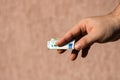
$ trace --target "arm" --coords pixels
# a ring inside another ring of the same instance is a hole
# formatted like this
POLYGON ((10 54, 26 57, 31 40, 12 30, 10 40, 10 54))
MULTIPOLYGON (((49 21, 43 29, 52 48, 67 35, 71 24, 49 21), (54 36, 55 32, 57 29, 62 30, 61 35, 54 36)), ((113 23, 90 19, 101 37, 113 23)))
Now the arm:
POLYGON ((109 14, 112 15, 113 19, 114 17, 116 21, 116 28, 118 29, 115 34, 116 36, 116 41, 118 37, 119 40, 120 36, 120 3, 114 10, 114 11, 109 14))
MULTIPOLYGON (((89 51, 90 47, 92 44, 97 42, 98 43, 102 43, 114 41, 119 39, 120 37, 120 5, 118 5, 118 6, 114 11, 109 14, 102 16, 92 17, 81 20, 79 23, 66 33, 57 43, 58 46, 61 46, 66 44, 74 39, 76 40, 75 47, 75 48, 71 53, 71 60, 75 60, 76 59, 78 54, 81 49, 82 51, 82 56, 85 57, 88 53, 88 49, 89 51)), ((57 50, 61 53, 65 51, 66 50, 57 50)))

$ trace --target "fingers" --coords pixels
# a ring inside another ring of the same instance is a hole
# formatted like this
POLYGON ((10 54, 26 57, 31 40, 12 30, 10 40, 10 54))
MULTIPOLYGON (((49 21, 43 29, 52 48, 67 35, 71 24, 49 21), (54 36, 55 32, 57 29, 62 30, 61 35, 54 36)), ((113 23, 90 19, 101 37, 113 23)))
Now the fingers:
MULTIPOLYGON (((72 50, 70 58, 73 62, 77 57, 79 52, 79 50, 74 50, 76 49, 72 50)), ((60 49, 57 50, 59 54, 61 54, 65 52, 67 50, 58 50, 60 49)))
POLYGON ((65 50, 61 49, 63 50, 58 49, 57 52, 60 54, 64 53, 66 50, 64 49, 65 50))
MULTIPOLYGON (((86 25, 82 25, 78 24, 80 25, 74 27, 65 34, 56 44, 58 46, 62 46, 68 43, 74 39, 76 40, 75 45, 75 49, 72 51, 71 56, 72 57, 70 57, 72 61, 76 59, 80 50, 82 49, 82 57, 86 57, 90 48, 90 44, 91 45, 94 43, 96 39, 95 38, 95 34, 97 34, 93 31, 92 33, 87 34, 83 34, 81 33, 86 31, 81 31, 86 29, 84 26, 86 25)), ((66 51, 67 50, 58 50, 59 53, 62 53, 66 51)))
POLYGON ((59 40, 56 44, 56 45, 61 46, 62 46, 70 42, 70 40, 71 42, 73 38, 73 34, 71 33, 67 33, 66 35, 59 40))
POLYGON ((73 40, 76 36, 80 34, 80 27, 76 26, 77 27, 74 27, 65 34, 56 44, 59 46, 62 46, 68 43, 73 40))
MULTIPOLYGON (((70 58, 72 61, 76 60, 77 56, 78 58, 78 52, 79 54, 80 50, 76 50, 74 49, 71 54, 70 58)), ((84 59, 88 54, 88 52, 91 46, 89 46, 83 49, 82 50, 82 55, 81 55, 84 59)))
POLYGON ((79 52, 79 50, 74 50, 76 49, 72 50, 72 52, 70 58, 73 62, 77 57, 79 52))
MULTIPOLYGON (((77 56, 78 58, 78 52, 79 54, 80 50, 76 50, 74 49, 71 54, 70 58, 72 61, 76 60, 77 56)), ((88 52, 91 46, 89 46, 83 49, 82 50, 82 55, 81 55, 84 59, 88 54, 88 52)))
POLYGON ((94 34, 88 34, 86 35, 80 39, 80 40, 76 42, 75 47, 76 50, 80 50, 85 48, 91 45, 95 42, 96 38, 92 35, 94 34))
MULTIPOLYGON (((76 60, 77 56, 78 58, 78 52, 79 54, 80 50, 74 50, 76 49, 72 50, 70 58, 72 61, 76 60)), ((89 46, 83 49, 82 50, 82 55, 81 55, 84 59, 88 54, 88 52, 91 46, 89 46)), ((56 50, 59 51, 57 52, 61 54, 65 52, 67 50, 56 50)))

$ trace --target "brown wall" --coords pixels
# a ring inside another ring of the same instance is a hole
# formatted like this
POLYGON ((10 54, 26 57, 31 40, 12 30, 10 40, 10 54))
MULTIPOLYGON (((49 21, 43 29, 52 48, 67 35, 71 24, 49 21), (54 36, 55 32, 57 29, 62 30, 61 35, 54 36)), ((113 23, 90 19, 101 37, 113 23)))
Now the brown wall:
POLYGON ((0 0, 0 80, 120 80, 120 41, 117 41, 113 43, 99 44, 94 44, 89 52, 88 56, 85 58, 81 58, 81 54, 80 52, 77 60, 73 62, 69 60, 70 52, 71 51, 68 51, 64 54, 60 55, 54 50, 48 50, 46 47, 46 43, 50 38, 55 37, 60 37, 74 25, 80 21, 83 17, 102 15, 108 13, 114 9, 117 5, 119 1, 120 0, 0 0))

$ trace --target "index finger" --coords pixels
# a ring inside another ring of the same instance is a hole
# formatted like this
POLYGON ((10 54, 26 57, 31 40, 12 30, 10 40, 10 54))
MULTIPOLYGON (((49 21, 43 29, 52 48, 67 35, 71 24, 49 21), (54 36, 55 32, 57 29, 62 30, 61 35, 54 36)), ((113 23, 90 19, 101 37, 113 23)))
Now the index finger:
POLYGON ((62 38, 60 38, 56 44, 59 46, 62 46, 68 43, 76 38, 80 33, 80 25, 74 27, 66 33, 62 38))

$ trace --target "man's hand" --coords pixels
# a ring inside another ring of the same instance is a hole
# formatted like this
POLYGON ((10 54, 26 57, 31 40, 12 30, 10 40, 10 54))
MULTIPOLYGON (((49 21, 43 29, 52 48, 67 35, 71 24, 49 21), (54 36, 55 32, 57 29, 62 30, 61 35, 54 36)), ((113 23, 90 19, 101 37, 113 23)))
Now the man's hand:
MULTIPOLYGON (((57 43, 58 46, 62 46, 73 40, 76 40, 75 44, 75 48, 76 49, 72 50, 71 55, 71 60, 75 60, 76 59, 78 54, 81 49, 82 51, 82 57, 85 57, 88 53, 88 51, 93 43, 97 42, 99 43, 103 43, 111 41, 117 40, 120 36, 118 37, 119 32, 120 34, 120 29, 119 20, 112 15, 113 14, 108 14, 108 15, 96 17, 93 17, 84 19, 81 21, 75 26, 70 30, 61 38, 60 39, 57 43)), ((59 53, 62 53, 66 50, 58 50, 59 53)))

